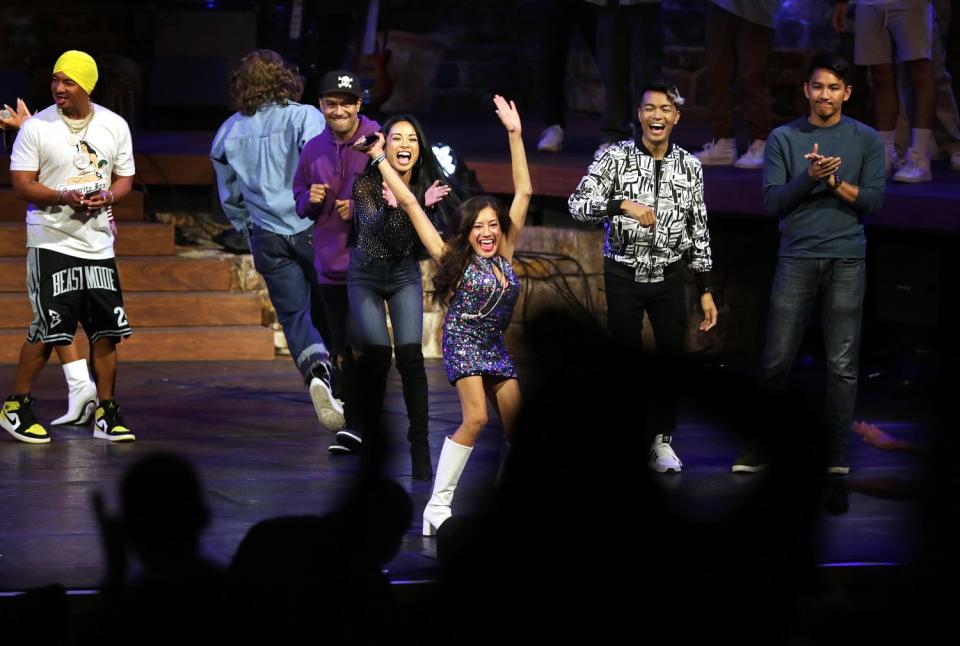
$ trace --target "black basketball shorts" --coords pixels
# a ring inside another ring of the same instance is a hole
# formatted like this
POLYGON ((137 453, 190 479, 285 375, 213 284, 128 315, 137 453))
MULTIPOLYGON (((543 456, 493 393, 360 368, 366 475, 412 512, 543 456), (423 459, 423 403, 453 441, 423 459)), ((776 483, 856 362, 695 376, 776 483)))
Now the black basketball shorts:
POLYGON ((114 258, 102 259, 84 259, 41 248, 29 248, 27 256, 27 289, 34 316, 26 339, 31 343, 38 341, 53 345, 68 345, 73 341, 78 323, 82 325, 92 343, 105 336, 118 341, 133 334, 125 312, 117 267, 114 258))

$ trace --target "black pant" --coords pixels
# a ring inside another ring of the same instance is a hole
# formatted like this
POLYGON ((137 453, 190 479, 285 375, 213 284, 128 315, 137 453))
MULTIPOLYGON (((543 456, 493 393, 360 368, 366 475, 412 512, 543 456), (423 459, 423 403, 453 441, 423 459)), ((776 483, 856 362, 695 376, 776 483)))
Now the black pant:
POLYGON ((567 61, 574 29, 578 29, 592 55, 596 56, 596 46, 595 7, 583 0, 540 0, 538 4, 541 56, 542 107, 544 122, 547 126, 558 125, 565 127, 566 98, 565 94, 567 61))
POLYGON ((678 263, 665 270, 664 280, 656 283, 638 283, 629 275, 629 271, 606 259, 605 264, 605 285, 608 315, 608 327, 614 339, 632 354, 642 351, 642 333, 644 313, 648 314, 654 333, 658 361, 650 364, 653 374, 634 374, 641 385, 641 391, 647 395, 646 401, 656 403, 645 408, 649 411, 648 422, 655 433, 671 435, 676 428, 678 391, 681 386, 678 376, 679 364, 686 349, 687 315, 685 304, 684 280, 678 263))
POLYGON ((647 3, 623 6, 614 2, 598 8, 597 21, 597 53, 601 76, 606 88, 606 106, 602 130, 609 139, 622 139, 631 137, 630 125, 636 121, 636 108, 642 96, 643 86, 661 75, 663 66, 663 42, 660 15, 661 8, 660 3, 647 3))

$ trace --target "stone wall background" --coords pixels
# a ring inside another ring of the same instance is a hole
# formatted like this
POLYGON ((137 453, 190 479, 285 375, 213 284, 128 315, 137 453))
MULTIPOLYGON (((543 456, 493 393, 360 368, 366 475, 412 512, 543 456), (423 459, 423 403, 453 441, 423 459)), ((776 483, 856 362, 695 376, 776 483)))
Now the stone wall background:
MULTIPOLYGON (((387 111, 404 110, 444 116, 469 115, 484 112, 493 93, 502 93, 527 106, 539 106, 542 90, 540 77, 539 20, 536 0, 492 0, 488 2, 443 0, 425 3, 396 0, 385 3, 384 20, 392 26, 387 45, 394 53, 388 68, 398 91, 384 107, 387 111)), ((835 34, 830 26, 831 4, 818 0, 784 0, 775 29, 775 50, 770 63, 770 79, 773 97, 771 108, 776 119, 786 122, 807 109, 800 90, 808 58, 817 51, 828 50, 846 53, 852 61, 852 36, 835 34)), ((709 101, 704 82, 704 40, 708 0, 663 0, 662 16, 666 48, 665 77, 676 82, 687 101, 686 111, 692 116, 705 115, 709 101)), ((603 89, 595 62, 578 34, 574 34, 568 63, 567 98, 570 110, 599 114, 603 108, 603 89)), ((849 109, 854 114, 864 112, 869 92, 858 93, 849 109)))

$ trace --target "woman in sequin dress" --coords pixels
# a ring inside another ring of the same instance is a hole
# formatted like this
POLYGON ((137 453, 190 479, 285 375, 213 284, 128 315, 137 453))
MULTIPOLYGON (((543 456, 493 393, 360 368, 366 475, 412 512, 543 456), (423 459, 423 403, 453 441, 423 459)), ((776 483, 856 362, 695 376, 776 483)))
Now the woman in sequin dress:
MULTIPOLYGON (((409 423, 408 437, 413 479, 430 480, 433 474, 428 442, 428 388, 422 353, 423 294, 419 260, 425 256, 423 247, 409 219, 384 184, 380 169, 371 166, 355 180, 353 188, 353 216, 355 239, 348 270, 347 289, 352 317, 362 341, 362 350, 357 369, 365 384, 361 399, 367 420, 381 418, 386 381, 392 355, 396 356, 409 423), (393 346, 387 329, 385 308, 389 308, 393 346)), ((445 209, 454 210, 460 201, 456 191, 451 191, 448 177, 439 166, 417 120, 410 115, 397 115, 386 121, 382 130, 386 135, 384 169, 388 166, 398 175, 403 185, 439 222, 445 209)))
POLYGON ((426 250, 439 264, 434 283, 434 299, 449 307, 444 322, 443 355, 448 378, 456 387, 461 402, 463 421, 454 434, 446 438, 436 470, 433 493, 423 513, 423 534, 430 536, 451 514, 450 507, 456 486, 478 436, 487 423, 487 399, 499 414, 506 437, 510 437, 520 404, 520 394, 515 367, 506 351, 503 336, 518 296, 519 286, 511 264, 516 242, 520 236, 532 193, 532 188, 521 133, 521 121, 515 105, 499 96, 494 96, 496 112, 508 134, 515 195, 508 213, 491 197, 477 197, 465 201, 459 209, 460 223, 456 235, 446 244, 411 191, 405 187, 397 173, 385 165, 381 144, 375 144, 370 151, 387 184, 410 219, 426 250))

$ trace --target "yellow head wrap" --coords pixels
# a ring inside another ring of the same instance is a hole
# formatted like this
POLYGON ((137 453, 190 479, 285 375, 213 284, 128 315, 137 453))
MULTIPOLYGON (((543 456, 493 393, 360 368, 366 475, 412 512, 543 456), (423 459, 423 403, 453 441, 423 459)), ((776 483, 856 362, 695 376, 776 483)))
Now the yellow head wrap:
POLYGON ((53 69, 54 74, 61 72, 74 81, 89 95, 92 91, 98 79, 98 71, 94 59, 86 53, 78 50, 70 50, 63 53, 56 62, 53 69))

